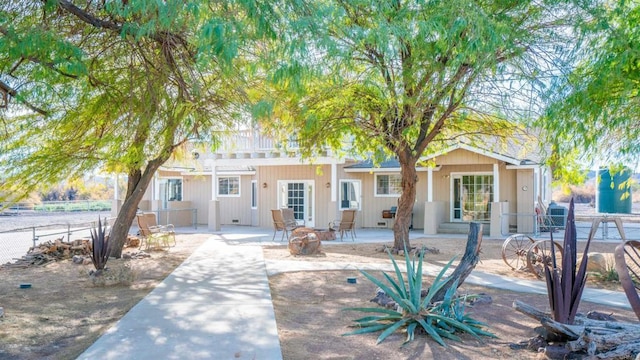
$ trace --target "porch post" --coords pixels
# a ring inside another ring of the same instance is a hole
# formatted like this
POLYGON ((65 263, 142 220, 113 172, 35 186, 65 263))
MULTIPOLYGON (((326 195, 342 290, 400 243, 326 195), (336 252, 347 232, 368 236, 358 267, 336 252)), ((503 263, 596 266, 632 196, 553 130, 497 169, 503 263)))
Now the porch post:
POLYGON ((332 159, 330 164, 331 174, 331 201, 328 207, 327 215, 327 219, 336 219, 341 218, 337 214, 339 208, 337 204, 338 198, 338 192, 339 188, 337 172, 337 163, 335 159, 332 159))
POLYGON ((219 202, 217 198, 216 183, 216 176, 217 178, 216 169, 216 165, 214 160, 211 166, 211 188, 212 198, 209 203, 208 220, 208 229, 211 231, 221 231, 220 220, 220 209, 219 202))
POLYGON ((508 232, 508 218, 503 220, 503 214, 506 207, 508 210, 508 204, 502 204, 500 201, 500 196, 499 192, 500 188, 499 183, 499 164, 495 163, 493 166, 493 201, 491 205, 491 211, 489 235, 493 238, 500 238, 504 232, 504 226, 506 225, 508 232))
POLYGON ((338 186, 337 181, 337 165, 335 161, 335 160, 331 162, 331 202, 336 202, 337 200, 337 190, 338 186))
POLYGON ((432 202, 433 200, 433 168, 429 167, 427 171, 427 202, 432 202))
POLYGON ((496 202, 500 202, 500 196, 499 169, 499 165, 500 164, 497 163, 493 164, 493 190, 494 194, 493 201, 496 202))
POLYGON ((115 172, 114 177, 114 197, 112 201, 112 204, 110 214, 111 217, 117 217, 120 211, 122 203, 119 199, 119 185, 118 187, 119 179, 119 174, 115 172))
POLYGON ((149 210, 155 212, 162 209, 162 203, 159 190, 160 186, 159 185, 158 175, 156 171, 153 179, 152 186, 151 199, 150 203, 149 210))

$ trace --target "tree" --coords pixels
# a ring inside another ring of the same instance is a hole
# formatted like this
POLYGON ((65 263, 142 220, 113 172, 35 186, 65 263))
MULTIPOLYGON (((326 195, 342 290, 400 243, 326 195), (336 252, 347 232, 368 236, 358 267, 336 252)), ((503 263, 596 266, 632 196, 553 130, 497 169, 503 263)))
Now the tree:
POLYGON ((230 128, 244 101, 242 88, 244 71, 241 53, 249 39, 271 33, 267 22, 260 14, 269 14, 256 2, 160 1, 129 0, 74 2, 68 0, 26 1, 15 0, 0 4, 0 86, 11 100, 2 115, 2 151, 0 162, 4 175, 0 193, 26 195, 44 183, 56 183, 63 179, 77 177, 96 168, 128 174, 128 183, 123 205, 111 233, 112 255, 119 257, 138 206, 156 170, 166 161, 182 149, 188 140, 209 139, 213 132, 230 128))
POLYGON ((416 165, 422 157, 463 138, 472 142, 484 141, 491 136, 490 142, 520 129, 516 123, 527 115, 512 110, 530 102, 529 83, 535 81, 541 72, 552 68, 553 47, 563 46, 565 39, 561 30, 570 12, 568 5, 533 1, 504 1, 490 2, 467 0, 439 1, 334 1, 305 2, 303 8, 291 10, 291 26, 287 32, 286 60, 270 74, 275 85, 260 104, 271 116, 271 130, 287 136, 296 132, 300 144, 310 156, 320 143, 342 151, 346 140, 357 154, 365 154, 379 161, 393 155, 400 162, 402 194, 399 199, 394 228, 394 248, 401 249, 409 245, 408 232, 411 214, 416 195, 416 165), (287 99, 282 101, 269 100, 269 96, 287 99))
MULTIPOLYGON (((550 105, 546 114, 539 123, 557 143, 557 150, 561 155, 577 151, 582 155, 581 160, 613 161, 617 164, 624 163, 637 163, 640 152, 640 62, 640 3, 632 1, 596 2, 586 1, 583 6, 586 16, 583 21, 578 22, 574 31, 581 36, 580 46, 571 69, 563 76, 558 78, 550 90, 550 105)), ((557 166, 562 167, 562 163, 558 161, 557 166)))

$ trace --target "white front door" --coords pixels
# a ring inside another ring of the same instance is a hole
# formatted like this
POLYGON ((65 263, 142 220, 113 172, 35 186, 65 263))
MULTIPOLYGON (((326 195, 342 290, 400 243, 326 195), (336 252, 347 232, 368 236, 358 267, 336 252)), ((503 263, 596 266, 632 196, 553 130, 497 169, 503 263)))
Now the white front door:
POLYGON ((290 181, 282 180, 284 181, 278 181, 278 187, 279 191, 278 198, 278 205, 280 208, 284 207, 293 209, 294 215, 300 224, 304 223, 305 227, 314 227, 314 205, 313 201, 314 197, 314 180, 290 181))

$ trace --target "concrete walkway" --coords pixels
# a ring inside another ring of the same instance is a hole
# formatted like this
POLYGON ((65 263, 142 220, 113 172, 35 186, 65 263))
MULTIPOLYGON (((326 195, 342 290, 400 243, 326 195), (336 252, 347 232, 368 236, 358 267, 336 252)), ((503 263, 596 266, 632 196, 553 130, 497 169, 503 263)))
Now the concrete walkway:
MULTIPOLYGON (((392 271, 391 264, 309 262, 264 260, 261 245, 283 244, 272 240, 272 230, 244 227, 229 227, 207 240, 169 276, 81 355, 78 359, 255 359, 276 360, 282 357, 268 281, 268 275, 291 271, 353 269, 392 271)), ((466 283, 526 293, 547 294, 544 281, 529 281, 474 271, 467 279, 466 283)), ((624 293, 605 290, 585 289, 582 300, 612 306, 631 309, 624 293)), ((372 230, 359 230, 355 243, 390 242, 390 231, 372 230)), ((434 275, 441 269, 425 263, 425 274, 434 275)), ((425 237, 416 231, 410 238, 425 237)), ((353 243, 345 241, 345 245, 353 243)))

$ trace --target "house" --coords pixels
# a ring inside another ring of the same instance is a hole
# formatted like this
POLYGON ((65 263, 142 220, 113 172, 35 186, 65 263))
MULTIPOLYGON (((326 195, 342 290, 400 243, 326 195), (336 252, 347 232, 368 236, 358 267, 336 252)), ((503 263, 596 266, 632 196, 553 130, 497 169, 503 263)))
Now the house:
MULTIPOLYGON (((313 160, 302 160, 295 150, 295 142, 284 150, 251 131, 236 133, 236 138, 229 141, 230 146, 213 153, 194 149, 190 160, 165 164, 158 172, 140 208, 160 213, 160 221, 183 225, 196 223, 217 231, 221 225, 237 225, 272 227, 271 209, 286 207, 293 208, 297 220, 309 227, 326 228, 331 220, 340 219, 340 210, 357 208, 356 227, 373 228, 392 228, 394 219, 391 210, 397 204, 400 186, 400 168, 397 161, 393 159, 374 166, 370 161, 335 157, 328 151, 313 160)), ((412 227, 431 235, 440 233, 467 232, 469 221, 485 222, 485 229, 491 237, 503 237, 510 233, 533 233, 537 231, 535 212, 536 200, 549 203, 550 197, 550 173, 539 161, 539 155, 516 146, 485 149, 460 142, 424 159, 430 166, 418 167, 417 197, 413 210, 412 227)))

